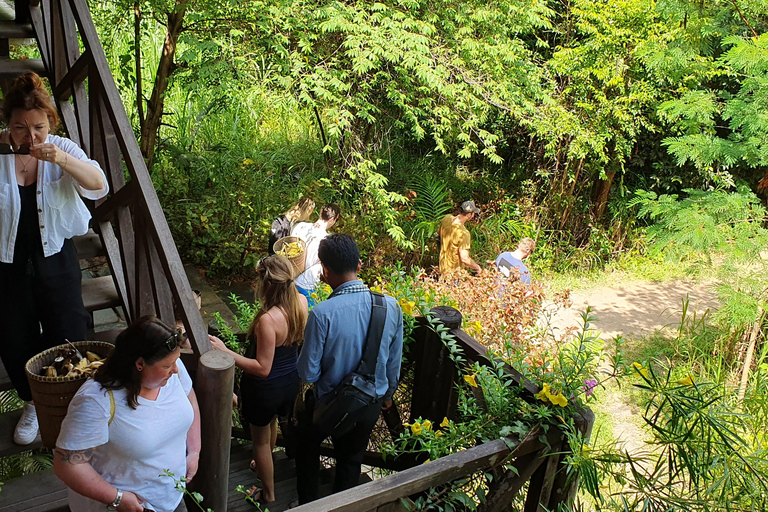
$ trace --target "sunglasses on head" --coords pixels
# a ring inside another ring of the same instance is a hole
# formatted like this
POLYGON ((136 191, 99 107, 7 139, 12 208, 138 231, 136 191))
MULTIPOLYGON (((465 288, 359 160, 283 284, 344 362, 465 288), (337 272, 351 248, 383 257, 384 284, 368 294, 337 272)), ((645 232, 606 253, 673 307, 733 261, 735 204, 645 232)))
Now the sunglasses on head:
POLYGON ((176 330, 170 337, 163 341, 154 345, 150 356, 156 354, 160 349, 164 347, 168 352, 174 351, 177 347, 181 345, 182 339, 182 335, 180 330, 176 330))
MULTIPOLYGON (((11 154, 15 154, 26 155, 30 154, 30 150, 31 144, 25 144, 21 145, 14 149, 14 147, 10 144, 0 143, 0 155, 11 154)), ((30 142, 34 140, 28 121, 25 120, 25 124, 30 138, 30 142)))

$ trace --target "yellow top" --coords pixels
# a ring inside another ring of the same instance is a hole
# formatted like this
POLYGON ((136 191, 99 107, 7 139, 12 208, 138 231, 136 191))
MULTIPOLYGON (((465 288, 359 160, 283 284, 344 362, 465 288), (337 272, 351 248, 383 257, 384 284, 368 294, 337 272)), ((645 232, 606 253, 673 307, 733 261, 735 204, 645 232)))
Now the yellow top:
POLYGON ((469 250, 471 246, 471 237, 469 232, 458 219, 449 214, 445 216, 440 225, 441 247, 439 258, 439 269, 441 273, 458 269, 463 267, 459 255, 459 250, 464 249, 469 250))

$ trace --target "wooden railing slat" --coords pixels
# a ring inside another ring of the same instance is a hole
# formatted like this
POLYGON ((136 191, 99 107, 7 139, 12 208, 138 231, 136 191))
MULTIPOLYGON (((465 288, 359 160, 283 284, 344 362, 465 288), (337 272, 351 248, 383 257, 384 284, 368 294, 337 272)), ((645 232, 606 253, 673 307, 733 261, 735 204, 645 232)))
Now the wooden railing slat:
POLYGON ((479 512, 501 512, 506 510, 514 497, 523 487, 546 458, 539 452, 534 452, 518 458, 511 464, 517 471, 507 471, 500 481, 494 481, 486 498, 486 503, 478 508, 479 512))
POLYGON ((81 82, 87 78, 89 65, 91 61, 91 54, 89 49, 85 49, 70 68, 68 72, 60 79, 58 83, 52 84, 52 90, 54 97, 61 101, 69 99, 72 95, 72 90, 75 83, 81 82))
POLYGON ((294 509, 298 512, 357 512, 385 505, 404 497, 437 485, 443 484, 500 462, 509 454, 510 450, 503 440, 496 440, 439 459, 359 486, 294 509))

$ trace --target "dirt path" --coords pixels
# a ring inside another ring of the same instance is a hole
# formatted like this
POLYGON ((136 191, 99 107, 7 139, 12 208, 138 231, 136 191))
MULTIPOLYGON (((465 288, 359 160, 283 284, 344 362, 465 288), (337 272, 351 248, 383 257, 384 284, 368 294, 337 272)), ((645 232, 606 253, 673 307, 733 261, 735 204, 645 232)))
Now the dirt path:
MULTIPOLYGON (((582 313, 588 306, 592 306, 592 313, 596 318, 593 327, 603 333, 603 339, 608 340, 620 335, 632 340, 659 330, 676 328, 681 318, 682 301, 687 295, 689 299, 689 314, 702 314, 708 309, 717 307, 717 302, 710 283, 694 283, 683 281, 659 283, 643 281, 629 281, 615 287, 601 287, 572 293, 572 307, 561 311, 552 318, 552 325, 557 329, 580 325, 582 313)), ((647 451, 645 440, 648 436, 643 429, 637 405, 629 402, 624 394, 614 385, 606 388, 598 408, 606 415, 611 425, 613 437, 628 451, 635 454, 647 451)))
POLYGON ((601 287, 572 293, 572 308, 558 312, 552 323, 557 329, 580 324, 583 311, 590 305, 595 318, 594 327, 602 332, 605 340, 620 335, 628 337, 645 335, 664 328, 674 328, 680 323, 682 301, 687 295, 689 299, 689 313, 696 311, 701 315, 706 309, 717 307, 717 302, 710 283, 693 283, 685 281, 675 281, 662 283, 642 281, 630 281, 615 287, 601 287))

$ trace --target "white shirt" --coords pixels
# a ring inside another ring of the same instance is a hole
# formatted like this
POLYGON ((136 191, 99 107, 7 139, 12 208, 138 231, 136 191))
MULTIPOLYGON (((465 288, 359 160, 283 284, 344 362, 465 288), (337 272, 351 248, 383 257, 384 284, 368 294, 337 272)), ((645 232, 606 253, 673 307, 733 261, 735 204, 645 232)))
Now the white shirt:
POLYGON ((305 270, 295 281, 296 285, 306 290, 315 290, 320 280, 320 276, 322 272, 322 267, 318 255, 319 244, 328 234, 324 227, 317 227, 311 223, 306 222, 295 225, 291 231, 291 235, 299 237, 306 243, 305 270))
MULTIPOLYGON (((98 162, 88 158, 80 147, 69 139, 49 134, 45 142, 54 144, 73 157, 91 164, 102 172, 104 184, 102 189, 96 191, 86 190, 68 173, 52 162, 38 161, 37 190, 37 203, 44 256, 48 257, 59 252, 65 240, 87 232, 91 214, 79 196, 94 200, 105 197, 109 191, 106 177, 98 162)), ((0 262, 12 264, 18 227, 21 211, 21 205, 15 168, 15 155, 0 155, 0 262)))
MULTIPOLYGON (((183 496, 176 488, 172 478, 159 476, 167 469, 174 474, 175 480, 184 479, 186 472, 186 443, 187 433, 194 419, 194 413, 188 395, 192 388, 192 382, 181 360, 177 361, 178 371, 160 390, 157 399, 153 401, 137 396, 139 406, 134 410, 127 405, 125 389, 114 390, 115 412, 112 423, 108 425, 110 418, 110 401, 108 393, 97 381, 90 379, 83 384, 71 402, 56 443, 57 447, 67 450, 83 450, 96 447, 90 464, 104 479, 117 488, 137 493, 146 500, 144 506, 157 512, 173 512, 183 496)), ((80 495, 69 489, 69 507, 74 512, 103 512, 106 505, 80 495)))

